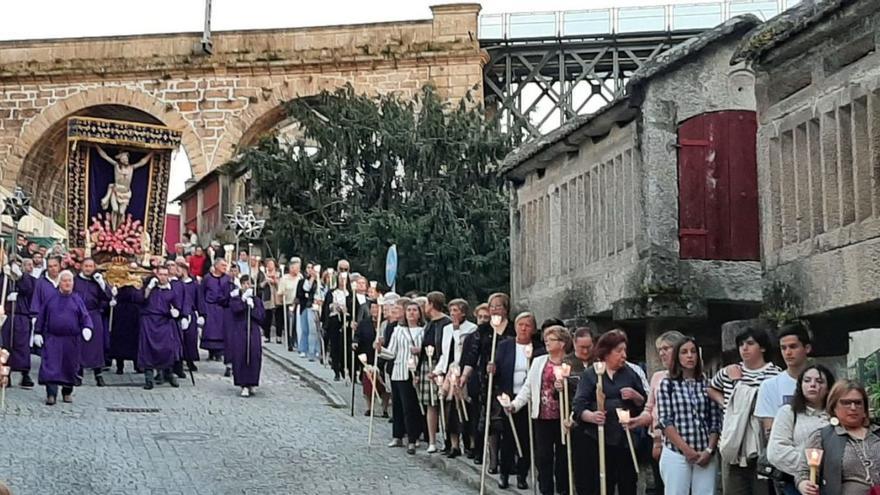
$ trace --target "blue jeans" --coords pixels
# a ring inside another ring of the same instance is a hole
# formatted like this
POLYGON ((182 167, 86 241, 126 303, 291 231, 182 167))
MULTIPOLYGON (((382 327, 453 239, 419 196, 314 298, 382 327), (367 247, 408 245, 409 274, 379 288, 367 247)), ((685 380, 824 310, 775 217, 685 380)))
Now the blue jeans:
POLYGON ((298 323, 299 342, 298 349, 300 353, 304 353, 309 357, 319 358, 321 350, 314 312, 307 308, 300 313, 298 323))

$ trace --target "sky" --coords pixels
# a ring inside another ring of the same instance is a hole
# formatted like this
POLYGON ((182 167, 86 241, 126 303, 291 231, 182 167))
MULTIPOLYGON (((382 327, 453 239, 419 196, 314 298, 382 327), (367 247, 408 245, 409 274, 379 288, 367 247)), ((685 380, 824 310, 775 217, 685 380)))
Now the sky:
MULTIPOLYGON (((4 0, 0 20, 0 39, 26 39, 196 31, 203 30, 205 0, 151 0, 147 3, 128 0, 4 0)), ((312 26, 431 18, 430 5, 452 3, 444 0, 327 0, 318 3, 319 8, 310 2, 283 0, 213 0, 212 30, 276 28, 312 26)), ((689 0, 485 0, 481 2, 483 14, 567 10, 582 10, 615 7, 699 2, 689 0)))
MULTIPOLYGON (((126 35, 179 32, 199 32, 203 29, 205 0, 152 0, 145 2, 130 0, 0 0, 2 7, 0 17, 0 40, 8 40, 126 35)), ((423 19, 431 18, 430 5, 453 3, 441 0, 324 0, 318 3, 288 0, 212 0, 212 30, 265 29, 423 19)), ((617 7, 697 2, 686 0, 492 0, 485 0, 481 2, 483 14, 599 9, 617 7)), ((175 197, 184 190, 184 183, 191 175, 188 159, 182 149, 173 157, 169 198, 175 197)), ((169 212, 177 212, 177 205, 169 205, 169 212)))

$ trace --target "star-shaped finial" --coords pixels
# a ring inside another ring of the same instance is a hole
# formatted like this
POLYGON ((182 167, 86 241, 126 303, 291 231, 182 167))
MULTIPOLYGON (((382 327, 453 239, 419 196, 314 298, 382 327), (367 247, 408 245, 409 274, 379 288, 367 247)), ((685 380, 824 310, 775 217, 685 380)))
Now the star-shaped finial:
POLYGON ((31 199, 20 187, 16 187, 12 196, 6 199, 2 214, 10 216, 16 223, 29 214, 30 205, 31 199))
POLYGON ((237 238, 248 238, 252 239, 260 237, 266 221, 263 219, 257 219, 251 208, 245 213, 241 205, 237 205, 233 214, 226 214, 226 218, 229 229, 232 230, 237 238))

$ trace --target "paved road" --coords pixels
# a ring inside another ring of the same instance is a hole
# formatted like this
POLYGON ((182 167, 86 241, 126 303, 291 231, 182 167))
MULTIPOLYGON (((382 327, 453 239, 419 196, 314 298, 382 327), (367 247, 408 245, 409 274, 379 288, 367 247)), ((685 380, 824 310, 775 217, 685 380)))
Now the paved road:
POLYGON ((385 448, 388 425, 378 420, 373 450, 367 452, 364 417, 350 418, 347 410, 329 408, 324 398, 279 367, 264 358, 262 384, 253 398, 240 398, 230 379, 222 378, 222 364, 201 362, 195 389, 187 381, 177 390, 164 385, 151 391, 141 390, 142 374, 107 375, 109 387, 97 389, 90 375, 76 391, 74 404, 43 405, 44 389, 8 389, 6 410, 0 413, 0 479, 10 485, 16 495, 153 494, 388 494, 419 493, 435 495, 471 493, 473 489, 406 456, 402 449, 385 448), (114 408, 158 408, 159 412, 143 413, 109 411, 114 408))

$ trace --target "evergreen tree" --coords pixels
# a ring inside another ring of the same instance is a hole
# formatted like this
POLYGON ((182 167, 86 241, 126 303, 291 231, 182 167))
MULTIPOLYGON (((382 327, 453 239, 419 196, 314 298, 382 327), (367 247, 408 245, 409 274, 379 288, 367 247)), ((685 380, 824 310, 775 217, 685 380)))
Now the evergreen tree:
POLYGON ((353 269, 383 282, 386 248, 397 243, 399 259, 397 292, 439 290, 450 296, 482 301, 490 292, 509 290, 509 230, 507 200, 497 169, 497 164, 512 147, 512 139, 468 97, 454 106, 442 100, 429 85, 422 89, 414 100, 405 101, 395 95, 372 97, 357 94, 351 86, 286 103, 287 115, 300 126, 301 136, 295 143, 286 143, 276 135, 243 152, 236 161, 252 170, 254 201, 269 207, 269 224, 282 251, 329 263, 344 257, 351 261, 353 269))

